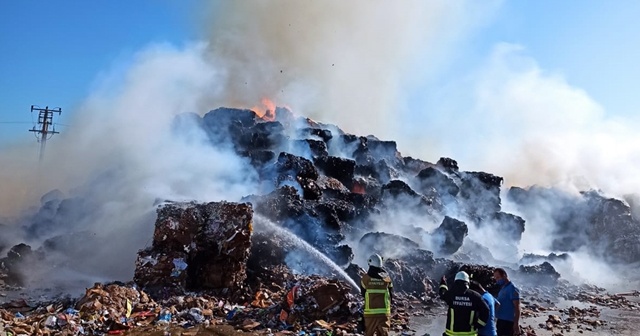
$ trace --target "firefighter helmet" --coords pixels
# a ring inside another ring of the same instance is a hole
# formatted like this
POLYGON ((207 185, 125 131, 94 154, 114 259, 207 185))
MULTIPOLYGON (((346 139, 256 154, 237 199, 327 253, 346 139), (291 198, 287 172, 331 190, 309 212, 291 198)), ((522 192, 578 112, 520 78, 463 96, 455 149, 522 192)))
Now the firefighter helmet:
POLYGON ((470 282, 470 278, 468 274, 466 272, 462 271, 461 271, 457 273, 455 277, 455 281, 462 281, 468 283, 470 282))
POLYGON ((374 254, 370 256, 368 260, 368 265, 371 266, 378 267, 382 267, 382 263, 383 259, 380 255, 376 254, 374 254))

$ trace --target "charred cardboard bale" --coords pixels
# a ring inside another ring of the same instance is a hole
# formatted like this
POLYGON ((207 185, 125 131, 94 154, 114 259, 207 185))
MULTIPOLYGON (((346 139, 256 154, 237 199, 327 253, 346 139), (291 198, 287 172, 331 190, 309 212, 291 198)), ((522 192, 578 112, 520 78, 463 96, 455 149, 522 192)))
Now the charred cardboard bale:
POLYGON ((190 246, 194 239, 199 227, 205 220, 206 215, 201 207, 193 203, 186 204, 182 203, 169 203, 169 204, 159 207, 157 211, 157 218, 153 238, 153 245, 154 249, 165 251, 182 251, 185 246, 190 246))
POLYGON ((560 277, 560 275, 550 263, 546 261, 539 265, 529 266, 525 266, 521 265, 518 270, 518 276, 524 278, 529 281, 544 284, 555 284, 560 277))
POLYGON ((498 212, 493 215, 494 216, 482 218, 478 221, 479 227, 490 226, 506 239, 515 243, 520 241, 525 229, 525 220, 519 216, 503 212, 498 212))
MULTIPOLYGON (((437 259, 437 267, 434 267, 433 271, 429 272, 429 276, 438 279, 444 275, 447 279, 447 283, 451 284, 454 282, 455 276, 458 272, 463 271, 470 275, 471 280, 478 281, 483 287, 496 296, 500 288, 495 284, 495 280, 493 278, 493 274, 494 268, 489 266, 483 265, 465 264, 445 259, 437 259)), ((513 275, 513 272, 508 271, 509 275, 513 275)))
POLYGON ((258 169, 265 167, 266 165, 275 161, 275 154, 273 151, 263 150, 251 150, 247 151, 243 151, 238 154, 249 159, 252 166, 258 169))
POLYGON ((406 262, 411 265, 421 268, 426 271, 430 270, 434 267, 436 263, 433 252, 427 250, 421 249, 413 249, 408 253, 398 258, 406 262))
POLYGON ((366 142, 366 138, 351 134, 342 134, 338 136, 338 139, 342 141, 340 142, 344 145, 354 145, 356 146, 361 144, 364 142, 366 142))
POLYGON ((470 239, 465 239, 463 244, 459 250, 454 254, 452 256, 453 259, 460 262, 469 263, 480 263, 484 264, 488 263, 493 264, 497 263, 497 261, 494 257, 490 250, 486 247, 470 239))
POLYGON ((365 194, 352 192, 346 195, 346 200, 355 206, 356 210, 357 217, 366 217, 366 213, 367 214, 377 211, 376 207, 379 203, 379 198, 373 193, 369 193, 365 194))
POLYGON ((241 109, 220 107, 205 114, 202 119, 202 122, 209 137, 215 143, 229 139, 230 134, 242 134, 242 130, 246 128, 253 127, 259 117, 253 111, 246 109, 241 109))
POLYGON ((383 267, 389 274, 393 282, 395 291, 400 291, 412 294, 419 297, 427 293, 431 293, 432 289, 424 270, 420 267, 412 266, 408 263, 397 259, 390 259, 385 261, 383 267))
POLYGON ((188 254, 182 251, 172 251, 166 252, 154 251, 151 247, 138 252, 134 274, 134 282, 142 286, 151 293, 160 295, 164 292, 175 293, 179 293, 187 288, 187 266, 188 254))
POLYGON ((345 233, 344 232, 346 224, 353 220, 357 219, 359 214, 358 211, 354 205, 341 199, 333 198, 329 199, 325 199, 315 205, 314 210, 322 220, 326 227, 337 232, 345 233))
MULTIPOLYGON (((335 317, 343 317, 351 315, 348 303, 354 298, 350 293, 351 287, 343 281, 329 280, 316 276, 295 276, 295 283, 287 286, 285 295, 282 295, 284 302, 280 305, 286 312, 284 316, 289 324, 297 324, 304 325, 317 320, 324 320, 328 321, 335 317)), ((277 313, 281 313, 279 307, 277 313)))
POLYGON ((285 264, 285 260, 287 253, 295 248, 295 244, 289 239, 276 235, 261 232, 257 232, 252 235, 252 243, 250 252, 250 256, 247 263, 247 268, 253 272, 262 268, 265 267, 285 264))
POLYGON ((453 218, 446 216, 441 224, 432 234, 435 243, 437 244, 438 248, 437 253, 445 255, 449 255, 454 253, 462 246, 464 239, 468 233, 467 225, 463 222, 453 218))
POLYGON ((343 200, 337 199, 328 199, 323 202, 316 205, 316 210, 323 214, 327 214, 327 217, 335 215, 339 220, 344 221, 349 221, 353 219, 358 215, 356 207, 351 203, 343 200))
POLYGON ((331 203, 319 202, 315 206, 316 211, 322 219, 326 226, 334 230, 339 231, 343 227, 343 223, 338 216, 335 206, 331 203))
POLYGON ((528 253, 525 253, 518 263, 523 264, 539 263, 547 261, 549 262, 564 261, 569 261, 571 258, 569 254, 565 253, 558 254, 554 253, 550 253, 548 256, 528 253))
POLYGON ((501 209, 500 189, 503 181, 502 177, 483 172, 464 172, 462 176, 462 180, 460 196, 465 202, 467 209, 471 215, 482 217, 496 213, 501 209))
POLYGON ((301 198, 293 187, 288 186, 284 186, 265 196, 254 196, 245 199, 256 205, 256 211, 267 219, 296 235, 303 240, 316 247, 322 245, 334 243, 337 242, 333 238, 339 231, 341 223, 335 221, 327 222, 324 219, 331 219, 324 213, 318 212, 315 205, 319 204, 315 201, 306 201, 301 198))
POLYGON ((318 172, 312 162, 302 157, 283 152, 281 152, 275 165, 275 171, 279 174, 278 181, 285 180, 284 176, 307 178, 315 180, 319 177, 318 172))
POLYGON ((432 167, 429 167, 422 170, 417 176, 421 189, 424 190, 431 188, 435 188, 439 195, 443 197, 448 197, 446 196, 455 197, 459 193, 460 189, 453 180, 443 173, 437 169, 432 167))
POLYGON ((319 250, 329 257, 334 262, 339 265, 346 265, 351 263, 354 257, 353 251, 351 247, 347 245, 341 245, 337 246, 333 245, 329 245, 322 248, 322 246, 319 250))
MULTIPOLYGON (((97 210, 98 206, 96 202, 92 202, 87 197, 72 197, 60 200, 56 198, 49 200, 40 207, 37 212, 28 219, 29 223, 25 228, 27 235, 31 238, 49 238, 62 232, 68 232, 76 229, 80 230, 84 229, 83 225, 92 215, 97 210)), ((96 179, 96 183, 104 182, 99 179, 104 178, 109 179, 110 177, 106 174, 100 176, 96 179)))
POLYGON ((302 156, 306 156, 319 157, 328 156, 327 146, 324 141, 309 139, 302 140, 292 140, 290 143, 290 152, 294 154, 302 156))
POLYGON ((303 191, 303 198, 307 200, 316 200, 320 199, 322 195, 322 191, 314 179, 298 177, 296 179, 298 183, 301 187, 303 191))
POLYGON ((171 123, 171 130, 174 135, 181 136, 187 135, 192 133, 194 125, 199 128, 205 129, 205 124, 202 118, 197 113, 189 112, 186 113, 182 113, 175 116, 171 123))
POLYGON ((281 123, 286 126, 289 126, 295 122, 296 118, 295 116, 290 109, 286 107, 276 106, 274 111, 275 117, 275 121, 277 121, 281 123))
POLYGON ((219 289, 224 288, 235 289, 242 284, 246 277, 246 263, 250 253, 253 213, 251 205, 221 202, 204 204, 208 216, 200 226, 196 241, 196 249, 189 261, 191 265, 188 270, 188 287, 195 288, 219 289))
POLYGON ((398 180, 394 180, 383 186, 383 194, 388 194, 388 195, 396 197, 403 194, 407 195, 411 197, 419 197, 419 195, 414 191, 405 182, 398 180))
POLYGON ((245 267, 249 254, 253 212, 251 205, 223 202, 213 202, 205 204, 185 203, 169 203, 159 208, 152 249, 140 251, 135 274, 136 281, 141 287, 165 285, 171 287, 186 284, 187 289, 220 289, 224 288, 235 289, 243 282, 246 276, 245 267), (166 277, 167 272, 170 276, 166 277))
POLYGON ((407 238, 393 234, 381 232, 369 232, 361 238, 358 244, 358 250, 366 256, 376 253, 384 257, 392 251, 394 256, 399 256, 406 255, 419 248, 419 244, 407 238))
POLYGON ((218 125, 228 125, 232 122, 239 122, 241 126, 246 128, 254 126, 259 118, 254 111, 247 109, 228 108, 224 107, 219 107, 219 108, 212 110, 204 115, 203 118, 206 124, 210 127, 214 127, 218 125))
POLYGON ((362 177, 360 176, 353 179, 352 192, 358 194, 366 194, 378 198, 380 197, 382 189, 382 184, 376 179, 372 177, 362 177))
POLYGON ((394 166, 400 166, 404 163, 397 150, 397 144, 393 141, 382 141, 372 136, 360 137, 357 147, 353 152, 354 158, 358 164, 365 165, 381 160, 385 160, 389 162, 394 166))
POLYGON ((530 195, 528 190, 520 187, 513 186, 508 190, 507 194, 507 198, 517 204, 521 204, 523 205, 527 203, 531 200, 530 195))
POLYGON ((256 212, 276 222, 298 217, 304 215, 304 203, 298 192, 294 187, 288 186, 283 186, 266 195, 262 196, 252 196, 244 198, 242 200, 250 202, 254 205, 256 212))
POLYGON ((630 206, 621 200, 611 198, 607 198, 594 191, 583 193, 583 197, 587 199, 587 204, 592 211, 591 220, 592 225, 587 230, 587 234, 591 243, 591 247, 594 251, 603 250, 607 251, 607 256, 609 260, 627 263, 633 263, 640 260, 640 221, 633 218, 630 206))
POLYGON ((360 164, 356 166, 355 173, 362 176, 366 178, 372 178, 378 181, 379 183, 384 184, 388 183, 391 179, 399 177, 399 173, 391 167, 389 165, 386 160, 373 160, 370 162, 364 164, 360 164))
POLYGON ((458 270, 467 272, 470 276, 472 280, 478 281, 484 288, 488 290, 492 290, 498 286, 493 278, 494 268, 486 265, 481 265, 465 264, 458 270))
POLYGON ((273 150, 287 141, 287 137, 283 134, 284 128, 280 122, 274 121, 268 121, 266 122, 260 122, 249 128, 242 129, 240 133, 236 134, 234 132, 233 136, 237 138, 236 143, 239 148, 243 150, 273 150))
POLYGON ((27 269, 34 266, 34 263, 44 259, 44 255, 42 253, 34 252, 29 245, 22 243, 12 246, 7 253, 7 257, 0 259, 0 273, 5 275, 3 280, 7 285, 14 286, 26 286, 28 279, 26 273, 27 269))
POLYGON ((388 206, 396 206, 400 202, 403 207, 428 214, 430 214, 436 209, 438 209, 440 202, 436 199, 432 198, 428 198, 414 191, 409 185, 402 181, 398 180, 393 180, 382 187, 381 202, 388 206))
POLYGON ((544 208, 550 218, 556 225, 552 243, 552 249, 563 252, 568 251, 574 251, 588 244, 589 240, 586 231, 591 225, 591 218, 592 210, 584 198, 566 193, 560 190, 556 189, 534 186, 527 189, 513 187, 509 189, 507 196, 511 201, 518 205, 518 210, 528 217, 533 217, 537 216, 536 209, 544 208))
POLYGON ((303 128, 299 130, 300 135, 304 137, 307 136, 313 136, 317 137, 321 139, 326 143, 330 141, 331 140, 333 136, 331 131, 326 129, 310 128, 303 128))
MULTIPOLYGON (((62 253, 69 256, 87 255, 95 252, 95 246, 103 242, 97 237, 95 233, 87 231, 83 231, 81 232, 74 232, 56 236, 45 240, 42 244, 41 251, 48 255, 51 253, 62 253)), ((76 262, 80 262, 80 260, 76 260, 76 262)))
POLYGON ((315 160, 316 166, 327 176, 335 178, 348 188, 351 188, 355 170, 355 161, 343 158, 332 156, 328 156, 324 157, 320 157, 315 160))
POLYGON ((318 186, 322 190, 324 194, 330 195, 332 197, 336 197, 339 195, 347 195, 351 191, 343 185, 340 181, 332 177, 329 177, 324 175, 320 175, 317 181, 318 186))
POLYGON ((345 267, 345 271, 349 277, 355 281, 356 283, 360 283, 362 276, 367 272, 356 264, 351 263, 346 269, 345 267))
POLYGON ((457 172, 459 169, 457 161, 453 159, 444 157, 441 157, 436 164, 436 165, 441 167, 449 171, 453 172, 457 172))
POLYGON ((432 163, 411 157, 403 157, 403 169, 407 175, 413 176, 417 175, 421 171, 429 167, 434 167, 434 164, 432 163))
POLYGON ((399 153, 397 149, 397 145, 395 141, 383 141, 371 136, 367 138, 367 145, 368 149, 374 157, 391 160, 393 162, 398 159, 399 153))

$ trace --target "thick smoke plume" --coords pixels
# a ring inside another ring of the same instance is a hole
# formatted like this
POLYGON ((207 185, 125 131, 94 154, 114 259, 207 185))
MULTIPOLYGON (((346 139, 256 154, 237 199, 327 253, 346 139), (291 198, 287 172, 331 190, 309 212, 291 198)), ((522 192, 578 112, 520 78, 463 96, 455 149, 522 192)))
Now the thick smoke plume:
MULTIPOLYGON (((248 165, 222 144, 211 145, 203 130, 190 122, 189 118, 175 119, 176 115, 186 112, 203 112, 203 106, 210 106, 206 95, 217 90, 219 72, 203 59, 204 45, 192 45, 180 50, 164 45, 155 45, 136 55, 124 74, 116 69, 108 72, 95 91, 77 110, 70 130, 49 144, 38 179, 35 169, 27 169, 35 162, 19 158, 27 151, 11 149, 0 157, 2 167, 13 167, 2 171, 2 181, 16 181, 2 187, 3 199, 15 199, 39 207, 37 198, 29 198, 56 188, 63 192, 35 214, 11 220, 16 228, 21 227, 22 239, 38 247, 43 240, 78 231, 84 232, 89 239, 74 239, 70 241, 72 252, 91 252, 75 254, 76 266, 87 272, 110 279, 129 279, 133 270, 136 251, 149 243, 155 218, 155 203, 165 200, 237 200, 254 191, 255 175, 248 165)), ((13 208, 3 208, 1 213, 8 215, 13 208)), ((2 206, 17 206, 9 201, 2 206)))
POLYGON ((210 32, 210 57, 219 68, 225 69, 224 93, 222 97, 229 105, 251 107, 263 97, 269 97, 281 104, 286 104, 310 117, 337 124, 348 132, 388 137, 398 134, 404 126, 401 117, 407 113, 407 93, 426 76, 435 73, 459 38, 481 22, 494 5, 482 6, 471 1, 406 1, 401 4, 383 1, 343 1, 337 0, 317 1, 276 0, 278 1, 220 2, 211 9, 212 14, 210 32))
MULTIPOLYGON (((465 170, 485 170, 505 177, 507 185, 551 184, 575 191, 595 186, 619 196, 635 193, 640 186, 636 170, 640 143, 632 131, 636 123, 608 118, 604 109, 585 92, 570 85, 562 76, 546 72, 515 45, 499 44, 485 62, 465 76, 438 80, 441 69, 449 67, 460 43, 487 20, 500 3, 479 4, 469 1, 409 1, 401 5, 378 1, 245 1, 223 2, 212 5, 207 31, 208 41, 179 48, 154 44, 133 57, 129 64, 117 64, 101 76, 93 93, 73 111, 75 118, 67 132, 50 143, 40 172, 34 164, 37 156, 34 146, 16 145, 0 152, 0 223, 25 225, 32 230, 20 231, 15 239, 36 243, 71 230, 81 230, 99 238, 88 242, 94 249, 78 267, 104 278, 130 278, 136 251, 149 242, 156 200, 237 200, 258 190, 259 182, 247 163, 220 144, 213 147, 198 127, 190 127, 188 118, 174 124, 174 116, 184 112, 204 113, 218 106, 254 107, 265 97, 322 122, 334 123, 349 132, 397 140, 402 154, 435 161, 440 156, 454 157, 465 170), (26 205, 38 207, 41 194, 59 188, 66 198, 79 198, 82 206, 68 208, 83 212, 66 214, 75 221, 33 227, 32 223, 51 218, 42 213, 20 216, 26 205)), ((521 248, 531 252, 536 247, 545 252, 536 242, 555 229, 545 209, 529 214, 521 248)), ((404 234, 415 225, 431 232, 441 220, 422 222, 412 212, 400 211, 392 216, 407 223, 406 229, 390 232, 404 234)), ((471 226, 469 236, 478 241, 495 236, 471 226)), ((382 216, 376 226, 381 228, 392 217, 382 216)), ((578 265, 589 265, 582 254, 578 265)), ((514 208, 506 202, 505 212, 514 208)))

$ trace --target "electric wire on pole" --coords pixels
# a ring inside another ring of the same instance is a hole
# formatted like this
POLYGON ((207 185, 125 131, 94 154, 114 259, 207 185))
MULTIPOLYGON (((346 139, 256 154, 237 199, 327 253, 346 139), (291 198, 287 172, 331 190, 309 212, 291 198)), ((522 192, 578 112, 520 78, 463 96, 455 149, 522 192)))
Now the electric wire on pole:
POLYGON ((35 126, 29 131, 34 133, 40 145, 39 162, 42 162, 46 145, 46 141, 56 134, 60 133, 55 130, 55 125, 53 122, 53 117, 54 113, 61 114, 61 108, 58 107, 51 109, 47 106, 43 109, 33 105, 31 107, 31 112, 38 111, 39 113, 38 120, 39 130, 35 126))

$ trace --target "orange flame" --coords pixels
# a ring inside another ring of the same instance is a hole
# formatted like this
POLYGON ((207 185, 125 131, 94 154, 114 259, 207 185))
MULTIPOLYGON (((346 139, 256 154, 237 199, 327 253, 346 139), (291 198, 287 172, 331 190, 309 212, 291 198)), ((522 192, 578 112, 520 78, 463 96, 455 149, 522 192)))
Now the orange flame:
POLYGON ((271 100, 267 98, 262 98, 261 103, 265 109, 263 113, 263 109, 257 106, 254 106, 251 110, 262 119, 266 121, 274 121, 276 117, 276 104, 271 100))

